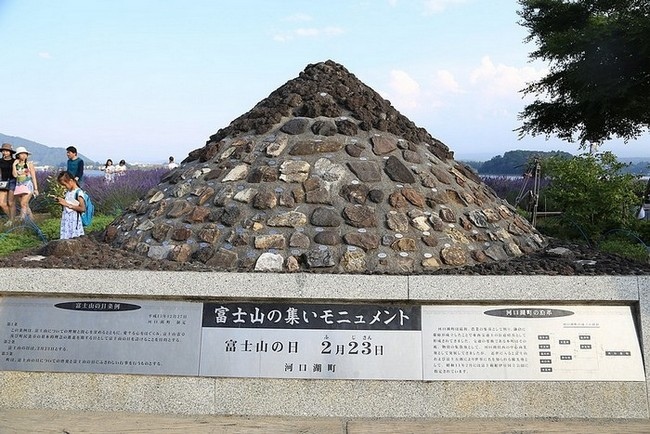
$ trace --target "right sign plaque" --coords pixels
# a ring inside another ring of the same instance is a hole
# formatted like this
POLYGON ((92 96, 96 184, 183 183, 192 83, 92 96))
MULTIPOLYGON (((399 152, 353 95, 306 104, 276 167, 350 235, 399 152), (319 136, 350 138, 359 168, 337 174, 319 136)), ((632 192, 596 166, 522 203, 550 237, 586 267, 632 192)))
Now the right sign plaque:
POLYGON ((645 381, 642 356, 630 306, 472 306, 422 306, 423 380, 604 381, 645 381))

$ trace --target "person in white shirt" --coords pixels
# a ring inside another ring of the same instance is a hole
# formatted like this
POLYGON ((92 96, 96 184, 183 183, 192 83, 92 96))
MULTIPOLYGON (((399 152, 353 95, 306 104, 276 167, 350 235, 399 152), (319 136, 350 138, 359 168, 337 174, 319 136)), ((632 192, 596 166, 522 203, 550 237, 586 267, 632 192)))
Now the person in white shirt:
POLYGON ((112 161, 111 159, 107 159, 105 166, 101 169, 105 172, 104 177, 105 183, 109 183, 114 181, 115 171, 116 167, 114 166, 112 161))
POLYGON ((115 168, 115 174, 119 175, 123 175, 126 172, 127 168, 125 160, 121 159, 119 163, 115 168))

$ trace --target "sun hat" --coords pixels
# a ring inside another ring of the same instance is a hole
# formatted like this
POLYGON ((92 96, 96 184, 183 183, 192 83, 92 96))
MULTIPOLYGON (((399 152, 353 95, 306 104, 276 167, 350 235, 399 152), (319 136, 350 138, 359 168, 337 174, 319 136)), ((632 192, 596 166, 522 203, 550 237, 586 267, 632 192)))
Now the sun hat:
POLYGON ((17 148, 15 152, 16 155, 21 153, 25 153, 29 155, 32 154, 24 147, 21 146, 17 148))
POLYGON ((3 143, 1 147, 0 146, 0 151, 5 150, 7 150, 11 152, 9 153, 14 153, 16 152, 12 149, 12 145, 8 143, 3 143))

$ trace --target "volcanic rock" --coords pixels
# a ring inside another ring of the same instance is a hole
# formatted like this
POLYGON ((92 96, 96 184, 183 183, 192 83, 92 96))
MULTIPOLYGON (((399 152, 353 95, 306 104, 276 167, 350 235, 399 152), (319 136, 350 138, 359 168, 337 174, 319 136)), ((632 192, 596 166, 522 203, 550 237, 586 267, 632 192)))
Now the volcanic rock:
POLYGON ((399 113, 391 104, 336 62, 328 61, 306 66, 305 70, 209 138, 205 146, 191 152, 183 163, 110 225, 105 238, 112 246, 146 257, 230 271, 304 271, 334 273, 421 273, 507 260, 544 248, 546 240, 465 166, 455 161, 448 147, 399 113))

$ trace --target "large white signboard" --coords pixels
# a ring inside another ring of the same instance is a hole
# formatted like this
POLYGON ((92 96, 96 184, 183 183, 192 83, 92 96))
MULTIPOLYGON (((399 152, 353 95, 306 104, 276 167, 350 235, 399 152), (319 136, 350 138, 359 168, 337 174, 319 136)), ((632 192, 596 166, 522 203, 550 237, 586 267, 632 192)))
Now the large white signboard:
POLYGON ((4 370, 268 378, 415 380, 645 381, 642 357, 630 306, 560 306, 454 305, 434 306, 377 304, 213 302, 180 302, 3 297, 0 301, 0 369, 4 370))
POLYGON ((622 306, 423 306, 422 311, 422 331, 425 380, 530 380, 545 381, 582 380, 605 381, 645 381, 642 357, 630 307, 622 306))
POLYGON ((204 309, 200 376, 294 378, 329 379, 393 379, 418 380, 422 378, 422 361, 419 307, 409 306, 327 304, 205 303, 204 309))
POLYGON ((198 352, 200 338, 201 303, 163 302, 135 300, 101 300, 5 297, 0 300, 0 370, 149 374, 186 375, 198 375, 198 352))

